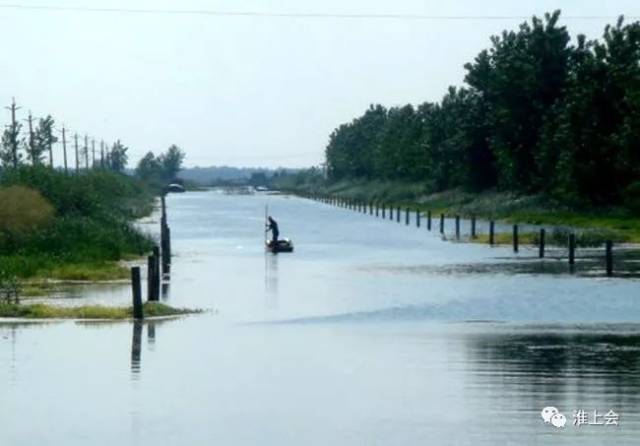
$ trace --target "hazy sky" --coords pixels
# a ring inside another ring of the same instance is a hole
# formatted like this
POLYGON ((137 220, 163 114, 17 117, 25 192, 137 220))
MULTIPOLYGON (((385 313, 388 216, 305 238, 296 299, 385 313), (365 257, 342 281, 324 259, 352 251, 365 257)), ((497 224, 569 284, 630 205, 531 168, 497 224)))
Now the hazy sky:
MULTIPOLYGON (((561 8, 564 16, 640 16, 640 3, 636 0, 607 1, 597 0, 529 1, 331 0, 315 2, 296 0, 252 1, 146 0, 47 0, 0 2, 0 33, 4 41, 0 69, 0 100, 8 106, 13 95, 21 106, 20 119, 31 109, 36 116, 49 114, 75 131, 112 142, 118 137, 131 148, 131 165, 149 150, 159 152, 175 142, 188 153, 186 165, 305 166, 320 163, 331 130, 362 113, 371 102, 389 106, 439 100, 448 85, 461 85, 464 75, 463 64, 489 45, 489 36, 522 23, 521 18, 437 20, 358 18, 308 18, 221 16, 198 14, 149 14, 118 12, 45 11, 3 8, 3 4, 67 7, 165 9, 278 13, 379 14, 414 14, 436 16, 497 16, 526 17, 561 8)), ((610 18, 586 20, 567 17, 564 21, 571 33, 599 37, 610 18)), ((4 111, 3 124, 9 123, 9 111, 4 111)))

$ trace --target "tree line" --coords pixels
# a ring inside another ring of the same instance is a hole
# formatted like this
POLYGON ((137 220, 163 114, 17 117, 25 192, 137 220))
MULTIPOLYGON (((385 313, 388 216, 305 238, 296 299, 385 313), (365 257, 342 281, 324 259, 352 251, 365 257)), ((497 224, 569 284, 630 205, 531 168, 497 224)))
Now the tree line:
POLYGON ((465 86, 450 88, 439 102, 386 108, 381 105, 372 105, 359 117, 333 130, 326 151, 327 177, 332 181, 347 179, 379 179, 423 182, 433 192, 459 187, 478 192, 494 188, 522 193, 542 193, 569 203, 616 204, 630 194, 640 196, 640 22, 625 24, 621 17, 614 26, 606 26, 601 40, 588 40, 581 34, 573 41, 565 26, 559 26, 560 10, 521 24, 517 30, 505 31, 491 38, 491 46, 466 65, 465 86))
POLYGON ((128 154, 129 148, 119 140, 110 145, 101 140, 98 148, 95 139, 86 135, 82 136, 77 133, 72 134, 64 126, 57 128, 54 118, 50 115, 36 119, 29 113, 26 121, 27 127, 16 118, 18 108, 13 100, 8 108, 11 112, 11 121, 2 134, 0 142, 0 169, 7 170, 15 170, 25 165, 54 167, 54 147, 57 143, 62 150, 57 164, 67 172, 73 169, 77 174, 80 170, 95 169, 99 168, 119 172, 123 172, 128 162, 128 154))
MULTIPOLYGON (((11 121, 2 134, 0 141, 0 171, 17 170, 24 166, 47 166, 54 169, 54 145, 58 144, 63 151, 59 156, 58 168, 63 168, 66 173, 71 169, 77 173, 82 170, 95 169, 103 169, 121 173, 125 171, 129 160, 129 148, 119 140, 111 145, 101 142, 97 148, 95 138, 69 133, 69 129, 64 127, 57 128, 54 118, 50 115, 35 120, 30 112, 26 121, 28 125, 27 129, 16 117, 18 108, 14 100, 8 108, 11 112, 11 121)), ((173 180, 181 168, 185 155, 177 145, 171 145, 166 152, 156 157, 153 152, 148 152, 139 162, 136 169, 136 176, 143 181, 150 183, 173 180)))

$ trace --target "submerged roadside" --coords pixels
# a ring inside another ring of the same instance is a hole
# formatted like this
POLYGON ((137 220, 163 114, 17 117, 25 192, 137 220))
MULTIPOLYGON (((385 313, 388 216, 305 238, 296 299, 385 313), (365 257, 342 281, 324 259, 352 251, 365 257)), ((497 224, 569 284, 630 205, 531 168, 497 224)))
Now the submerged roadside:
MULTIPOLYGON (((286 191, 302 195, 322 195, 374 205, 406 209, 420 212, 424 215, 430 213, 434 218, 443 214, 448 217, 474 218, 512 224, 535 225, 552 227, 547 239, 548 244, 565 244, 569 233, 575 234, 578 245, 587 246, 597 246, 609 240, 619 243, 640 244, 640 217, 630 210, 620 207, 585 207, 577 208, 553 201, 541 195, 524 195, 512 193, 492 191, 473 193, 455 189, 431 194, 423 184, 385 181, 341 181, 328 184, 304 184, 295 185, 287 184, 286 191)), ((494 242, 498 244, 512 243, 509 234, 496 234, 494 242)), ((524 241, 536 242, 536 233, 523 232, 520 235, 524 241)), ((487 242, 485 234, 469 240, 476 242, 487 242)))

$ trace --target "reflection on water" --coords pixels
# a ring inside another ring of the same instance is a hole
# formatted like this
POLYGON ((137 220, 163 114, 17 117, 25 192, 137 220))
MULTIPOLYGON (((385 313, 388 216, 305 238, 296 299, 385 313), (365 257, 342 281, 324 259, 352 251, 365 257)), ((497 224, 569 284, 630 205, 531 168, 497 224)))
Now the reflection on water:
POLYGON ((141 321, 137 320, 132 322, 131 360, 131 367, 132 379, 136 380, 138 379, 142 369, 142 346, 143 328, 146 327, 147 333, 147 345, 150 352, 155 351, 156 337, 156 325, 162 322, 154 320, 141 321))
POLYGON ((620 445, 635 438, 640 427, 640 325, 620 326, 594 325, 590 326, 565 327, 559 326, 551 327, 537 326, 503 329, 496 332, 475 335, 467 340, 465 346, 470 362, 471 383, 467 389, 481 389, 488 395, 501 396, 500 412, 523 412, 538 423, 539 410, 548 406, 558 407, 567 416, 569 424, 573 423, 573 412, 581 409, 591 413, 595 410, 604 413, 611 410, 620 415, 620 425, 614 433, 593 425, 583 427, 569 426, 570 435, 584 435, 589 444, 598 444, 614 437, 620 445))
POLYGON ((265 305, 267 309, 277 309, 278 305, 278 281, 279 283, 278 261, 279 255, 277 254, 265 253, 265 305))
POLYGON ((131 370, 134 377, 140 373, 141 361, 141 343, 143 326, 143 322, 137 320, 132 323, 133 332, 132 336, 131 353, 131 370))

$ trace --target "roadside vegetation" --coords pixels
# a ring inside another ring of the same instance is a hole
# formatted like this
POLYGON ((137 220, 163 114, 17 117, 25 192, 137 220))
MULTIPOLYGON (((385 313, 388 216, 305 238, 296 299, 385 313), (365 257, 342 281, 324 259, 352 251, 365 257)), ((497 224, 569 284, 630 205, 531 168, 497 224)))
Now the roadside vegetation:
POLYGON ((184 153, 175 145, 157 157, 150 152, 139 165, 135 176, 126 173, 130 149, 118 140, 110 146, 101 142, 96 148, 95 140, 65 133, 65 128, 57 129, 52 116, 36 120, 29 114, 29 129, 25 131, 20 119, 16 118, 17 107, 14 100, 11 105, 12 119, 2 134, 0 145, 0 298, 12 303, 23 292, 33 295, 46 292, 47 284, 56 281, 98 281, 127 279, 130 273, 119 261, 139 257, 151 250, 154 241, 135 226, 134 221, 153 212, 155 198, 181 168, 184 153), (62 141, 58 138, 56 130, 60 130, 62 141), (55 167, 54 160, 63 161, 55 167))
POLYGON ((4 169, 0 176, 0 195, 3 205, 0 209, 0 276, 25 278, 40 277, 59 279, 91 279, 123 276, 115 263, 126 256, 140 256, 151 248, 152 241, 133 226, 133 220, 152 212, 153 196, 136 180, 117 172, 102 170, 91 170, 78 175, 68 175, 44 166, 23 166, 13 169, 4 169))
MULTIPOLYGON (((119 320, 130 319, 134 316, 132 307, 112 307, 98 306, 64 307, 54 306, 43 304, 22 305, 13 303, 0 303, 0 318, 50 319, 100 319, 119 320)), ((199 313, 199 310, 177 309, 162 303, 152 302, 148 302, 144 304, 144 310, 145 318, 154 317, 163 317, 185 315, 199 313)))
POLYGON ((601 234, 622 241, 640 242, 640 29, 640 22, 626 24, 621 17, 615 25, 607 26, 601 40, 588 40, 580 34, 573 40, 565 26, 559 26, 560 11, 521 24, 517 30, 508 30, 491 38, 491 46, 466 65, 465 86, 450 87, 441 101, 387 108, 382 105, 372 105, 361 116, 339 126, 330 136, 323 169, 314 168, 275 179, 273 186, 292 191, 332 194, 367 201, 417 205, 426 210, 512 221, 597 229, 601 234))

